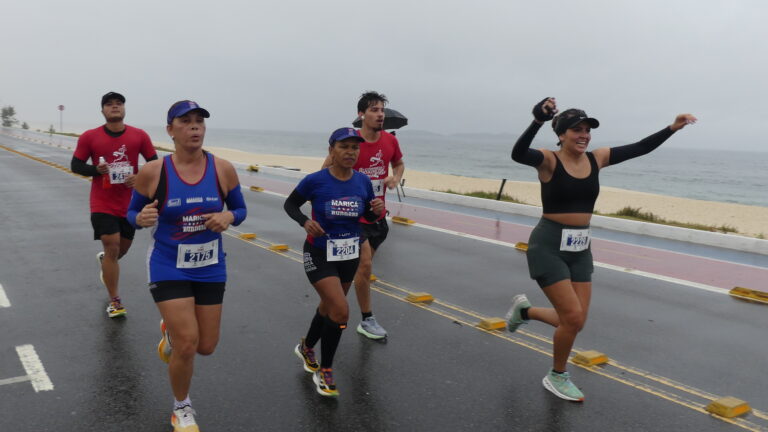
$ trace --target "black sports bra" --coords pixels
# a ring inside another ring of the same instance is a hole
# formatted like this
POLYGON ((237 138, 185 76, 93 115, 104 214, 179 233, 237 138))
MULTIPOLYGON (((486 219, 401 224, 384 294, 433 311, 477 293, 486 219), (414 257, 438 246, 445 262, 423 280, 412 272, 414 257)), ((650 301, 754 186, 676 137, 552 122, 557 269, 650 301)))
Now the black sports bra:
POLYGON ((555 153, 556 165, 552 177, 548 183, 541 182, 541 197, 543 208, 543 213, 593 213, 594 205, 600 190, 598 175, 599 169, 595 158, 591 151, 586 153, 590 163, 591 169, 589 176, 582 178, 575 178, 568 173, 555 153))

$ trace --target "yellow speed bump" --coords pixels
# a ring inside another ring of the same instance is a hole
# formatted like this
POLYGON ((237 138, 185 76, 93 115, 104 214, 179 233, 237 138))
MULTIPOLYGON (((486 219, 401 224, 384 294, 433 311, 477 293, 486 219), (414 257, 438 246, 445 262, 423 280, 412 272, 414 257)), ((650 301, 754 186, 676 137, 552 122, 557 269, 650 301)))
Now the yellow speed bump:
POLYGON ((239 238, 246 240, 251 240, 256 238, 258 236, 254 233, 243 233, 239 235, 239 238))
POLYGON ((506 328, 507 324, 505 320, 501 318, 495 317, 487 318, 481 320, 477 325, 479 327, 486 330, 493 330, 502 329, 506 328))
POLYGON ((527 251, 528 249, 528 244, 524 242, 517 242, 514 247, 518 250, 521 251, 527 251))
POLYGON ((435 299, 431 294, 424 292, 415 292, 407 295, 406 298, 407 301, 415 303, 430 303, 435 299))
POLYGON ((406 225, 411 225, 415 223, 415 221, 408 218, 397 216, 393 216, 392 218, 392 222, 394 223, 406 225))
POLYGON ((768 293, 756 290, 746 288, 742 287, 735 287, 729 291, 729 294, 734 297, 747 300, 752 301, 768 304, 768 293))
POLYGON ((724 397, 712 401, 705 409, 709 412, 723 417, 730 418, 735 417, 750 412, 751 409, 748 403, 734 397, 724 397))
POLYGON ((262 187, 255 186, 251 186, 249 189, 252 191, 256 192, 260 192, 264 191, 264 188, 262 187))
POLYGON ((588 351, 583 351, 576 354, 572 359, 574 363, 586 366, 593 366, 602 364, 606 363, 610 360, 607 355, 597 351, 592 350, 588 351))
POLYGON ((258 172, 259 170, 259 166, 257 165, 251 165, 246 169, 249 171, 254 172, 258 172))
POLYGON ((276 244, 269 246, 269 250, 280 252, 288 251, 290 249, 288 245, 284 244, 276 244))

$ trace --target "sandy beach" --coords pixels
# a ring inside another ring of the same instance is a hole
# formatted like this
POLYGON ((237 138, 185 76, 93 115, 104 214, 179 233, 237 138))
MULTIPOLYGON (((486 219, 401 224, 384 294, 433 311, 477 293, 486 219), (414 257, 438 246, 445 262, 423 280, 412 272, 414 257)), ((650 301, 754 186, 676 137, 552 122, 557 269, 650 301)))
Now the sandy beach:
MULTIPOLYGON (((611 213, 628 206, 640 209, 671 221, 717 226, 727 225, 736 229, 739 234, 749 236, 768 236, 768 207, 752 206, 681 198, 633 191, 602 186, 600 195, 596 204, 596 211, 603 213, 611 213)), ((498 192, 502 180, 466 177, 425 172, 408 169, 406 160, 405 185, 409 187, 439 191, 450 190, 463 193, 477 191, 498 192)), ((295 168, 307 173, 317 171, 322 163, 322 158, 266 154, 255 154, 237 150, 214 147, 206 148, 216 155, 233 162, 265 166, 277 166, 295 168)), ((507 181, 503 192, 526 204, 541 206, 539 183, 507 181)))

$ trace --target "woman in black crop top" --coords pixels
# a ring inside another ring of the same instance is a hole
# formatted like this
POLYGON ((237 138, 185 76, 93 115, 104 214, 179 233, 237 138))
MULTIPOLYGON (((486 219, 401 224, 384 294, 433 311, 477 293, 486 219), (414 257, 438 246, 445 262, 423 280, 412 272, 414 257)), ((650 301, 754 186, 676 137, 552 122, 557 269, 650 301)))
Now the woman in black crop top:
POLYGON ((599 127, 599 122, 580 109, 570 109, 558 114, 555 98, 545 98, 533 108, 534 120, 514 145, 511 156, 514 161, 536 168, 541 185, 543 216, 531 233, 527 255, 530 276, 537 282, 555 308, 532 307, 524 294, 515 296, 507 317, 508 329, 512 332, 532 318, 555 327, 553 339, 553 367, 543 379, 543 386, 562 399, 583 402, 584 395, 571 381, 566 368, 569 355, 577 334, 585 324, 591 297, 591 275, 593 271, 589 225, 599 190, 598 174, 600 169, 648 153, 656 148, 677 131, 697 120, 692 114, 679 114, 671 125, 636 143, 612 148, 604 147, 588 151, 592 129, 599 127), (543 123, 553 119, 552 127, 559 140, 557 151, 530 149, 531 142, 543 123))

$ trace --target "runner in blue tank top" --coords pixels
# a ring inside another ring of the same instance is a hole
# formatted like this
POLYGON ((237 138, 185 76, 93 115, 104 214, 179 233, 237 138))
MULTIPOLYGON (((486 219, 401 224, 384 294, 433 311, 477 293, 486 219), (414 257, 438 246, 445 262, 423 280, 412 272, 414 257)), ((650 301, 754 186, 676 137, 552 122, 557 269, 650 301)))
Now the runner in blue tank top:
POLYGON ((308 234, 304 246, 304 268, 309 280, 320 296, 320 303, 312 320, 306 337, 301 339, 294 351, 302 360, 304 369, 313 374, 313 380, 320 395, 327 396, 339 396, 332 374, 332 362, 343 330, 347 325, 349 310, 346 295, 352 283, 359 263, 360 245, 366 240, 362 234, 359 220, 361 216, 373 222, 384 211, 384 202, 376 197, 369 177, 352 169, 360 152, 360 143, 363 139, 351 128, 342 128, 333 132, 329 140, 329 150, 331 165, 327 168, 307 176, 301 181, 285 202, 284 207, 289 216, 300 224, 308 234), (312 220, 302 213, 300 207, 309 200, 312 205, 312 220), (315 361, 314 347, 321 340, 321 364, 315 361))
POLYGON ((148 267, 150 291, 162 317, 160 325, 162 338, 158 346, 158 354, 168 365, 171 386, 175 399, 171 422, 177 432, 198 432, 189 395, 195 354, 211 355, 218 342, 226 273, 221 233, 231 225, 240 225, 247 213, 235 168, 228 161, 216 158, 202 149, 206 128, 205 119, 211 115, 193 101, 180 101, 170 107, 167 118, 167 131, 174 142, 175 153, 147 164, 138 173, 127 217, 130 223, 137 228, 152 227, 152 241, 148 253, 148 267), (228 210, 223 211, 225 202, 228 210))
POLYGON ((226 272, 223 249, 221 243, 221 234, 206 228, 204 214, 217 213, 223 211, 223 201, 217 177, 214 156, 206 152, 206 165, 203 177, 195 184, 188 183, 179 177, 171 155, 165 156, 161 175, 165 175, 168 194, 158 206, 159 211, 158 224, 153 230, 153 241, 149 253, 149 283, 171 280, 183 280, 205 282, 226 282, 226 272))

